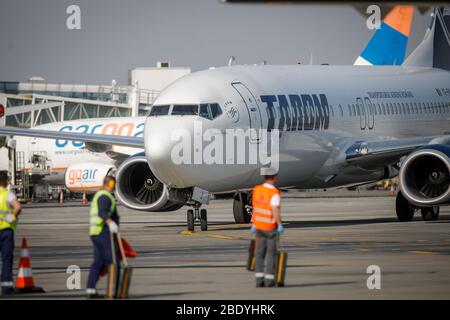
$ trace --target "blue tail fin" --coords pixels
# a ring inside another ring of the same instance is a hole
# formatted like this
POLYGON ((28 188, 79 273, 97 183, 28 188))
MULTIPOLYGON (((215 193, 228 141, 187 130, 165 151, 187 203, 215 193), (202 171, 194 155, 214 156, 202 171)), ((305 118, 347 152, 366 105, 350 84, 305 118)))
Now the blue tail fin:
POLYGON ((413 19, 414 9, 412 6, 396 6, 391 10, 382 23, 380 29, 377 30, 367 45, 355 62, 354 65, 400 65, 404 62, 412 20, 413 19))

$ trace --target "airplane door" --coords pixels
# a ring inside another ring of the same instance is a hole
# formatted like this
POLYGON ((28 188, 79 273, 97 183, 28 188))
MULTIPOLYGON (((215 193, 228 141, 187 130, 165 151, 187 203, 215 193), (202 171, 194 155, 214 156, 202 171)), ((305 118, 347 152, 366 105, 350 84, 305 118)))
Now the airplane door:
POLYGON ((260 110, 255 97, 247 87, 243 83, 239 82, 230 83, 239 94, 242 98, 246 106, 249 115, 250 127, 252 129, 250 133, 250 137, 251 141, 259 143, 260 141, 261 134, 260 130, 262 126, 260 110))
POLYGON ((365 101, 365 105, 367 110, 368 121, 367 125, 370 130, 374 128, 374 121, 375 109, 374 111, 375 106, 371 103, 370 99, 366 97, 364 101, 365 101))
POLYGON ((358 98, 356 99, 357 107, 360 117, 360 126, 361 130, 364 130, 366 128, 367 124, 367 113, 362 99, 360 98, 358 98))

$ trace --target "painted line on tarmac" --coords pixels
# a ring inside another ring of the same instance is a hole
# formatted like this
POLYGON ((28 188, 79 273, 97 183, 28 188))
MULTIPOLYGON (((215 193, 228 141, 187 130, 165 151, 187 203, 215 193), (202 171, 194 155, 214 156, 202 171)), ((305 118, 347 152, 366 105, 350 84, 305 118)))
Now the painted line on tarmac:
POLYGON ((184 231, 180 231, 179 234, 186 235, 190 235, 202 237, 209 237, 218 239, 231 240, 249 240, 251 239, 247 237, 235 236, 222 235, 218 234, 201 232, 201 233, 193 231, 189 231, 185 230, 184 231))
POLYGON ((208 229, 211 231, 227 229, 235 229, 246 228, 250 229, 248 224, 233 224, 229 225, 226 225, 210 227, 208 229))
POLYGON ((416 254, 431 255, 437 255, 440 253, 428 251, 410 251, 408 252, 416 254))

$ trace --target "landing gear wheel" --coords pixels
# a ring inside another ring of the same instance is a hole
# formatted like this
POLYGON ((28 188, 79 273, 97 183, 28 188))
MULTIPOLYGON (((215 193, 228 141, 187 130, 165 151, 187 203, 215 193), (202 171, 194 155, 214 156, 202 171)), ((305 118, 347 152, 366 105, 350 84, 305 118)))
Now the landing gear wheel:
POLYGON ((400 190, 397 194, 396 201, 396 213, 399 220, 399 221, 404 222, 410 221, 413 219, 415 211, 416 210, 414 206, 408 202, 408 201, 402 194, 400 190))
POLYGON ((439 206, 435 206, 433 207, 429 207, 421 208, 421 211, 422 217, 424 221, 434 221, 438 219, 440 211, 440 207, 439 206))
POLYGON ((188 231, 194 231, 194 211, 190 209, 188 210, 187 211, 187 223, 188 231))
POLYGON ((239 193, 235 195, 233 205, 233 216, 234 214, 235 223, 239 224, 243 224, 250 223, 251 219, 251 215, 247 212, 246 206, 248 203, 248 198, 249 198, 248 194, 244 193, 239 194, 239 193))
POLYGON ((205 209, 201 209, 200 212, 200 217, 201 231, 207 231, 208 228, 207 223, 207 210, 205 209))

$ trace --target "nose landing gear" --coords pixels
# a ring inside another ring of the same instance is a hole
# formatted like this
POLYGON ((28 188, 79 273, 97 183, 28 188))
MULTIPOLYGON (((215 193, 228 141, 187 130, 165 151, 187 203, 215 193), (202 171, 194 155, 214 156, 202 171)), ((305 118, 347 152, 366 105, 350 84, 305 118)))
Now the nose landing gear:
POLYGON ((195 228, 195 221, 199 221, 200 223, 201 231, 207 231, 208 227, 207 222, 207 210, 205 209, 200 209, 200 206, 195 206, 194 209, 189 209, 187 212, 187 223, 188 231, 194 232, 195 228))
POLYGON ((208 191, 201 189, 197 187, 194 187, 188 201, 187 205, 188 205, 194 208, 187 211, 187 225, 188 231, 194 231, 195 227, 195 221, 200 221, 201 231, 207 231, 208 227, 207 226, 207 210, 199 208, 204 204, 208 204, 210 199, 210 195, 208 191))

